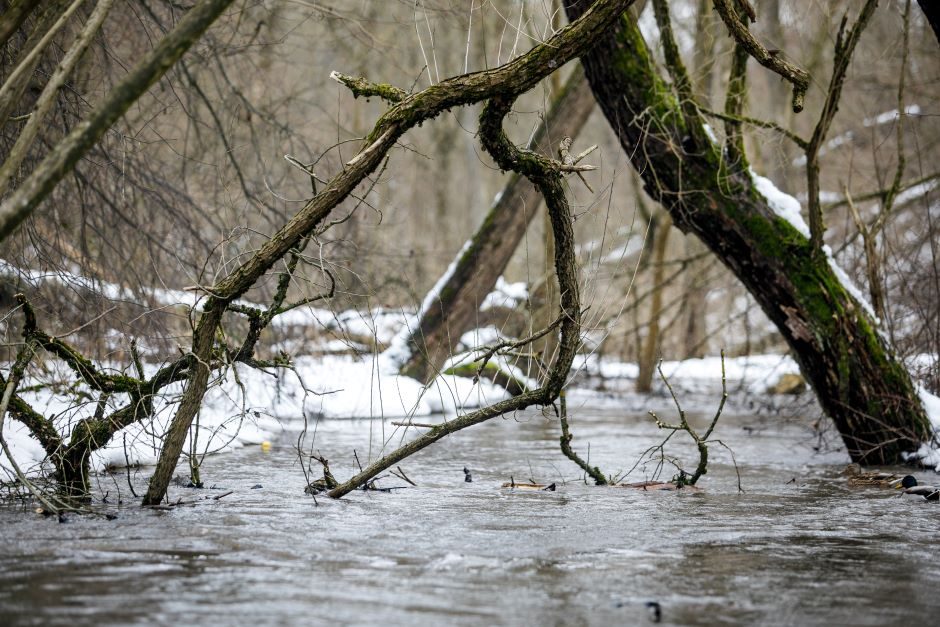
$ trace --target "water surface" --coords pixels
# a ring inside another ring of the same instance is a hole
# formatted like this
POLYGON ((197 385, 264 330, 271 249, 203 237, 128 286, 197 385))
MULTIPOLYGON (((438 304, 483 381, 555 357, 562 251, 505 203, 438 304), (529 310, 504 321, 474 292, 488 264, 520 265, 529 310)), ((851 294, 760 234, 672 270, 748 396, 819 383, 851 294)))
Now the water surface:
MULTIPOLYGON (((558 422, 536 414, 497 420, 453 436, 401 465, 417 486, 386 493, 358 491, 340 501, 306 496, 292 431, 274 443, 270 453, 254 447, 206 459, 203 476, 217 490, 172 489, 172 499, 200 500, 197 505, 153 512, 133 506, 124 477, 98 477, 98 498, 106 494, 117 520, 73 516, 65 525, 10 507, 0 508, 0 624, 281 624, 496 624, 591 625, 652 623, 647 602, 660 603, 663 624, 883 625, 933 622, 940 608, 939 507, 884 489, 850 489, 838 473, 847 461, 842 451, 817 452, 818 439, 800 422, 725 416, 715 434, 734 450, 745 491, 740 492, 729 452, 714 446, 702 493, 650 493, 585 485, 575 467, 558 453, 558 422), (499 488, 509 478, 558 484, 555 492, 515 492, 499 488), (474 482, 464 483, 463 467, 471 468, 474 482)), ((647 417, 615 415, 609 410, 573 414, 574 446, 609 473, 627 469, 661 436, 647 417)), ((363 464, 386 441, 395 446, 402 435, 387 421, 322 421, 317 425, 316 444, 341 479, 355 470, 354 448, 363 464)), ((692 467, 692 448, 679 442, 666 449, 692 467)), ((408 486, 389 476, 379 486, 408 486)), ((646 479, 640 468, 628 480, 646 479)), ((146 472, 135 479, 140 491, 146 472)))

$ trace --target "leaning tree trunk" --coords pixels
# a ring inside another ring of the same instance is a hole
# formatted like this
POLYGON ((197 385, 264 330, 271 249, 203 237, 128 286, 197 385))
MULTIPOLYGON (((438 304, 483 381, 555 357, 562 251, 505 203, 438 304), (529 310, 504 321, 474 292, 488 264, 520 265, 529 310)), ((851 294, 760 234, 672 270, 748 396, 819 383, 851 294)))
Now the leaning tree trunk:
MULTIPOLYGON (((750 173, 722 160, 721 151, 708 138, 701 119, 681 106, 656 72, 647 46, 634 21, 624 16, 616 27, 605 33, 582 60, 594 95, 627 154, 641 173, 648 193, 669 210, 678 229, 697 235, 744 284, 787 340, 807 380, 811 383, 824 411, 832 418, 853 461, 870 464, 900 463, 904 452, 911 451, 930 438, 930 425, 909 375, 877 329, 877 323, 849 293, 834 272, 827 258, 811 246, 810 240, 777 214, 758 190, 750 173)), ((584 0, 572 0, 566 9, 571 20, 581 15, 589 3, 584 0)))
MULTIPOLYGON (((400 370, 402 374, 427 382, 437 375, 465 332, 474 328, 480 305, 494 287, 498 278, 504 271, 529 225, 537 214, 543 197, 528 179, 514 173, 466 248, 459 254, 453 270, 437 292, 437 300, 425 308, 408 341, 409 359, 400 370)), ((596 105, 588 88, 582 70, 577 68, 556 99, 544 121, 540 124, 530 143, 532 148, 541 147, 547 148, 550 141, 559 141, 565 133, 575 139, 596 105)))

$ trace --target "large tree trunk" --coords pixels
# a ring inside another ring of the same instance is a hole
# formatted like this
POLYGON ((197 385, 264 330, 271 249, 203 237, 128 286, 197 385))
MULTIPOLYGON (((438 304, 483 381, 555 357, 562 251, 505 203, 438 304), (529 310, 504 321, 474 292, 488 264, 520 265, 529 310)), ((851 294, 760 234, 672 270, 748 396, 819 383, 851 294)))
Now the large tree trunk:
MULTIPOLYGON (((624 16, 616 27, 606 33, 582 60, 595 97, 624 148, 643 177, 647 192, 669 210, 678 229, 697 235, 736 274, 784 336, 826 413, 833 419, 853 461, 870 464, 890 464, 902 462, 902 453, 915 449, 930 438, 930 426, 909 375, 877 329, 877 323, 847 291, 825 257, 812 247, 809 240, 785 219, 776 214, 747 171, 722 161, 720 149, 708 140, 702 121, 683 110, 657 73, 636 23, 624 16)), ((570 20, 582 15, 589 2, 574 0, 566 6, 570 20)))
MULTIPOLYGON (((474 328, 480 305, 505 269, 537 212, 543 199, 531 181, 514 173, 468 245, 457 257, 454 268, 443 285, 437 288, 437 300, 425 308, 408 341, 410 357, 400 370, 402 374, 427 382, 435 377, 465 332, 474 328)), ((547 148, 550 141, 558 142, 565 134, 576 137, 596 105, 588 88, 582 71, 579 67, 567 82, 533 137, 531 147, 547 148)))

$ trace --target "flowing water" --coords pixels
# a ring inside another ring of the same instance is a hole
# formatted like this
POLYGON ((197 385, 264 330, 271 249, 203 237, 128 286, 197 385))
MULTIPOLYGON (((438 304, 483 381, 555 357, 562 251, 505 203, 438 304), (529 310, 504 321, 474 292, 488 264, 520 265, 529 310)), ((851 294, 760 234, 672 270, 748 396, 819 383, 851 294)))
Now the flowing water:
MULTIPOLYGON (((647 492, 585 485, 575 467, 558 453, 558 422, 534 413, 513 419, 498 419, 447 439, 400 465, 417 486, 385 492, 356 492, 339 501, 309 498, 293 444, 298 433, 286 433, 267 453, 258 446, 206 459, 202 476, 218 489, 173 489, 171 496, 199 502, 164 512, 115 505, 119 495, 131 501, 124 477, 99 477, 98 497, 106 493, 117 520, 74 515, 64 524, 9 506, 0 509, 0 624, 321 624, 596 625, 653 623, 651 601, 660 605, 662 624, 884 625, 933 623, 940 608, 940 507, 885 489, 851 489, 839 473, 847 460, 842 452, 813 450, 819 443, 805 425, 765 418, 724 416, 715 435, 734 451, 745 492, 739 492, 730 453, 715 444, 701 493, 647 492), (512 491, 499 486, 508 479, 557 483, 556 492, 512 491), (473 483, 464 482, 464 466, 472 471, 473 483)), ((581 411, 573 414, 574 446, 609 473, 627 469, 661 436, 646 416, 581 411)), ((340 478, 354 470, 353 448, 362 460, 377 452, 384 436, 394 446, 401 436, 389 422, 321 421, 315 442, 340 478)), ((665 449, 692 467, 692 450, 679 435, 665 449)), ((378 486, 408 486, 404 481, 388 476, 378 486)), ((646 478, 640 468, 628 480, 646 478)), ((135 478, 139 490, 146 475, 135 478)))

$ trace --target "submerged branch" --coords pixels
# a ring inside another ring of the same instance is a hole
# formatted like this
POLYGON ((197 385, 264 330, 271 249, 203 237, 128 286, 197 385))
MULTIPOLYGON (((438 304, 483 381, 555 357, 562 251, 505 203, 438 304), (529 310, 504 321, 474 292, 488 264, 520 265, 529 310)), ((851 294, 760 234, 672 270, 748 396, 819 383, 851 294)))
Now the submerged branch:
POLYGON ((608 485, 608 480, 597 466, 592 466, 580 457, 571 447, 571 443, 573 436, 570 431, 569 424, 567 418, 567 409, 564 391, 559 396, 559 403, 560 409, 559 416, 562 430, 562 434, 560 438, 560 442, 562 453, 580 467, 586 473, 594 479, 596 485, 608 485))

